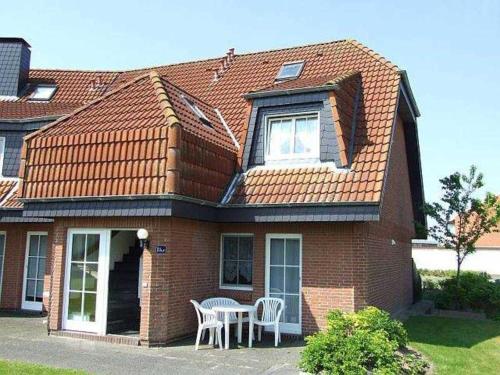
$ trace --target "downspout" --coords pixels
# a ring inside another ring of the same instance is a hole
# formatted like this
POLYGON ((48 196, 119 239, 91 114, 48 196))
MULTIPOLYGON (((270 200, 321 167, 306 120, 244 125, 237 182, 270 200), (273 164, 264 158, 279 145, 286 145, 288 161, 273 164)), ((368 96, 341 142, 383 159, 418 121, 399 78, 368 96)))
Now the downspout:
POLYGON ((150 78, 153 84, 162 111, 167 123, 167 169, 166 174, 167 178, 166 183, 166 193, 173 194, 180 194, 181 153, 182 128, 179 119, 176 114, 166 92, 159 75, 155 70, 150 73, 150 78))

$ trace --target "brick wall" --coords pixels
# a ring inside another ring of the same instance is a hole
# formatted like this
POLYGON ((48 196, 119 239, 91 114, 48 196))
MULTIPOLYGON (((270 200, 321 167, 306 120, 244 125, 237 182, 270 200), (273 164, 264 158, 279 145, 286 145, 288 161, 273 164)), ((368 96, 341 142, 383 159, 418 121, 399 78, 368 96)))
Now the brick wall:
POLYGON ((411 239, 415 237, 411 195, 407 159, 404 138, 404 124, 398 116, 393 139, 381 216, 381 221, 377 223, 370 223, 367 238, 368 276, 366 303, 382 308, 391 312, 395 312, 408 306, 412 301, 412 274, 411 251, 411 239))
MULTIPOLYGON (((2 286, 0 300, 0 308, 7 309, 21 309, 22 294, 27 235, 28 231, 44 231, 49 232, 51 224, 0 224, 0 231, 6 232, 6 239, 2 286)), ((44 291, 50 290, 50 259, 51 237, 49 233, 46 265, 44 285, 44 291)), ((43 310, 46 311, 48 306, 48 298, 44 296, 43 306, 43 310)))

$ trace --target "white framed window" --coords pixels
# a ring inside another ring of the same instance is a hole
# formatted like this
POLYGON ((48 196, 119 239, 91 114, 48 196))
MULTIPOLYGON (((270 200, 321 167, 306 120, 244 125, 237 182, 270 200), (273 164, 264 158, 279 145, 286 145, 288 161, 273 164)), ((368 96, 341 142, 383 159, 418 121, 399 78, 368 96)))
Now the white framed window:
POLYGON ((253 243, 254 239, 253 234, 243 234, 230 233, 221 235, 220 284, 220 289, 229 289, 252 290, 253 268, 253 243))
POLYGON ((57 88, 57 86, 55 85, 41 84, 36 86, 32 93, 29 97, 30 100, 41 101, 47 101, 51 99, 55 92, 57 88))
POLYGON ((3 166, 4 162, 5 146, 6 141, 5 137, 0 137, 0 177, 3 177, 3 166))
POLYGON ((304 65, 304 61, 297 61, 293 62, 288 62, 283 64, 280 69, 276 78, 276 80, 280 80, 297 78, 301 73, 303 69, 304 65))
POLYGON ((319 159, 320 141, 319 113, 311 113, 307 114, 303 114, 275 117, 266 117, 266 128, 265 147, 266 161, 278 160, 301 159, 319 159))

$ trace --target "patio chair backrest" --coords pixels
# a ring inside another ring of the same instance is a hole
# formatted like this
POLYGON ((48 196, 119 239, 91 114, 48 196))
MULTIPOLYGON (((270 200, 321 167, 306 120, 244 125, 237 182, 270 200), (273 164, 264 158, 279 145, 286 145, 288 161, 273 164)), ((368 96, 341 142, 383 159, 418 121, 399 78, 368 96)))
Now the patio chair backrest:
MULTIPOLYGON (((211 309, 216 306, 230 306, 239 305, 239 303, 233 299, 229 298, 221 297, 215 297, 213 298, 209 298, 201 302, 201 306, 207 309, 211 309)), ((230 313, 229 316, 231 320, 233 320, 237 319, 236 313, 230 313)), ((223 313, 219 313, 218 318, 219 320, 223 320, 223 313)))
POLYGON ((266 297, 262 297, 257 300, 255 304, 256 310, 257 312, 262 304, 262 309, 261 316, 260 320, 268 323, 279 321, 284 307, 284 300, 280 298, 266 297))
POLYGON ((198 302, 194 300, 190 300, 190 301, 194 306, 197 316, 199 325, 216 320, 217 320, 216 314, 212 311, 209 309, 205 308, 198 303, 198 302))

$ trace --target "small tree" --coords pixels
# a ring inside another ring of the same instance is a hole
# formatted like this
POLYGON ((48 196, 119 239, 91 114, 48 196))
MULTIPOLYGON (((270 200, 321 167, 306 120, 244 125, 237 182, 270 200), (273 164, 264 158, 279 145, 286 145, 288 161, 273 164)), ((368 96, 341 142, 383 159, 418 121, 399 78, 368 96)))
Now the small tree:
POLYGON ((500 219, 500 200, 493 194, 487 193, 483 201, 473 197, 483 185, 483 173, 478 173, 475 166, 471 166, 468 175, 461 174, 456 172, 440 180, 442 186, 443 194, 441 198, 442 204, 437 202, 424 205, 424 212, 435 220, 436 224, 432 225, 428 230, 428 234, 448 249, 454 250, 456 254, 457 266, 456 278, 457 286, 457 293, 460 282, 460 276, 461 266, 465 258, 476 251, 475 244, 483 234, 498 231, 497 224, 500 219))

